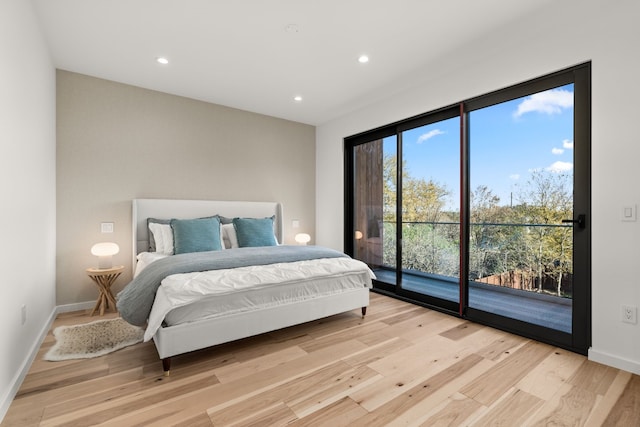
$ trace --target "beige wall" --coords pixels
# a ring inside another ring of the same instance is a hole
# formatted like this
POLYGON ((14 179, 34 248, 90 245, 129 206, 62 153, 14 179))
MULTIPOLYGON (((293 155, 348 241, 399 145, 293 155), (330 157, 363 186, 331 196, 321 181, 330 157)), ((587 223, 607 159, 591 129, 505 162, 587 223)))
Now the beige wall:
POLYGON ((94 300, 97 294, 95 287, 85 274, 85 269, 95 265, 97 260, 89 252, 94 242, 115 241, 120 247, 120 253, 114 257, 114 264, 123 264, 127 268, 114 287, 117 292, 131 279, 131 199, 136 198, 164 198, 278 201, 284 206, 284 243, 292 243, 295 232, 307 232, 315 236, 315 127, 229 108, 64 71, 57 71, 57 305, 94 300), (115 233, 100 234, 100 222, 115 222, 115 233), (292 219, 301 221, 298 229, 292 229, 292 219))

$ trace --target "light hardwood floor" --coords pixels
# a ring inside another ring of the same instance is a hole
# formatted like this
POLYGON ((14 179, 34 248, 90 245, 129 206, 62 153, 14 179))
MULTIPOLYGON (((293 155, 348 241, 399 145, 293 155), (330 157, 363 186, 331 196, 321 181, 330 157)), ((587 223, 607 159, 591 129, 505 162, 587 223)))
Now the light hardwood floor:
MULTIPOLYGON (((402 425, 429 426, 530 426, 640 426, 640 377, 590 361, 583 356, 373 293, 367 316, 362 320, 359 310, 174 358, 170 377, 164 377, 153 343, 142 343, 96 359, 55 362, 42 361, 42 356, 55 340, 50 332, 5 418, 2 426, 108 425, 119 426, 220 426, 224 425, 247 426, 371 426, 402 425)), ((95 321, 85 311, 60 315, 53 326, 95 321)))

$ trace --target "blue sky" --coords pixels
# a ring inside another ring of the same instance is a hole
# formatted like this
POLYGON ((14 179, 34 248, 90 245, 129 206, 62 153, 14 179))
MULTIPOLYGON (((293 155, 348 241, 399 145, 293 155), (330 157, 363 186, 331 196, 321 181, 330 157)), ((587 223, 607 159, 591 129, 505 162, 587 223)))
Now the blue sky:
MULTIPOLYGON (((471 189, 485 184, 501 199, 500 203, 507 206, 510 202, 510 193, 514 193, 515 203, 519 186, 525 185, 532 170, 545 170, 556 173, 573 173, 573 85, 568 85, 470 112, 471 189)), ((403 154, 411 176, 431 179, 447 187, 451 193, 448 208, 456 210, 459 202, 459 118, 451 119, 407 131, 403 135, 403 154)), ((395 137, 385 141, 385 153, 395 153, 395 137)))

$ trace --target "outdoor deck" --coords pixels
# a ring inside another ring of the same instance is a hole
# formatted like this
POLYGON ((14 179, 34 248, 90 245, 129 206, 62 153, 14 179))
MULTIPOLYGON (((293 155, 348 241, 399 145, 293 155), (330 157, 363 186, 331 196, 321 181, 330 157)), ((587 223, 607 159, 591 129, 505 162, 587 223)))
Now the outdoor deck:
MULTIPOLYGON (((571 299, 494 286, 476 282, 472 282, 469 291, 470 307, 503 316, 550 328, 564 332, 571 333, 572 321, 572 303, 571 299)), ((442 279, 407 273, 403 273, 403 289, 451 301, 458 302, 459 296, 459 289, 457 281, 442 279)), ((389 283, 395 283, 395 271, 376 269, 374 271, 379 280, 389 283)))

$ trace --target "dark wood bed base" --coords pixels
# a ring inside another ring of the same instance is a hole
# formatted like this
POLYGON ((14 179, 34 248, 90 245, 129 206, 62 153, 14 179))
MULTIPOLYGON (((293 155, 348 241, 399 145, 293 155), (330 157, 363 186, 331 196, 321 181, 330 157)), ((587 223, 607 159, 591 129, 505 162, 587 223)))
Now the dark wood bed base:
MULTIPOLYGON (((169 376, 170 374, 171 361, 171 357, 166 357, 168 358, 161 359, 164 373, 165 376, 169 376)), ((364 318, 366 314, 367 310, 367 306, 365 306, 361 308, 362 316, 364 318)))

